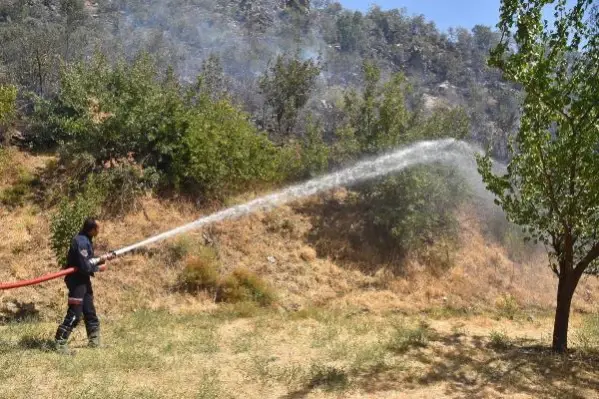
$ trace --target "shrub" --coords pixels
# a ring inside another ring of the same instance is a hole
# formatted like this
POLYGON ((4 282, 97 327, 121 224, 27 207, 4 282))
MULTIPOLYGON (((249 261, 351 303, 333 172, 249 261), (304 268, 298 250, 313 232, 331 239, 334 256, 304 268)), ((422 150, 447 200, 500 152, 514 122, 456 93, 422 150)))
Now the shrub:
POLYGON ((189 125, 183 141, 182 155, 175 161, 175 174, 179 180, 212 196, 221 196, 240 191, 252 184, 278 180, 278 155, 275 147, 264 134, 260 133, 251 124, 244 113, 234 108, 229 102, 222 100, 215 103, 203 97, 197 110, 189 118, 189 125))
POLYGON ((496 302, 496 306, 498 313, 499 317, 504 317, 508 319, 513 320, 520 311, 520 307, 515 299, 512 295, 508 294, 506 295, 502 295, 496 302))
MULTIPOLYGON (((26 170, 19 168, 16 172, 18 175, 18 181, 14 183, 8 188, 0 192, 0 201, 5 205, 12 207, 22 206, 31 193, 32 185, 36 182, 36 178, 26 170)), ((2 170, 0 165, 0 172, 2 170)))
POLYGON ((112 167, 97 174, 96 180, 101 189, 104 194, 103 208, 111 215, 122 215, 130 211, 137 209, 139 203, 139 199, 149 190, 157 186, 159 177, 156 171, 152 168, 143 169, 135 164, 129 163, 121 163, 112 167))
POLYGON ((315 87, 316 79, 320 73, 320 66, 311 59, 303 61, 297 56, 291 57, 280 54, 275 62, 265 73, 259 81, 260 88, 265 97, 266 103, 265 111, 270 111, 271 118, 280 136, 289 136, 293 131, 300 112, 308 102, 311 93, 315 87))
POLYGON ((510 345, 510 340, 506 333, 502 331, 492 331, 490 334, 490 340, 489 344, 492 348, 499 349, 505 349, 509 347, 510 345))
POLYGON ((130 154, 150 165, 171 160, 167 159, 178 141, 177 134, 181 132, 177 127, 183 104, 180 88, 172 74, 160 74, 153 60, 147 54, 141 54, 131 63, 121 61, 111 65, 105 57, 97 55, 88 62, 82 62, 68 66, 61 74, 61 88, 55 99, 50 102, 39 102, 35 120, 44 127, 44 142, 62 143, 73 153, 88 152, 99 162, 125 158, 130 154))
POLYGON ((422 321, 417 327, 409 328, 402 324, 396 324, 394 331, 388 344, 389 349, 395 352, 402 353, 413 347, 426 347, 430 336, 430 332, 428 326, 422 321))
POLYGON ((211 247, 203 247, 196 256, 187 261, 185 267, 179 277, 178 282, 180 289, 193 293, 205 290, 210 291, 214 291, 217 289, 219 280, 219 263, 217 254, 211 247))
POLYGON ((164 251, 163 256, 168 264, 174 264, 180 261, 188 256, 193 251, 193 247, 197 245, 189 236, 184 235, 166 245, 164 251))
POLYGON ((390 258, 412 254, 420 257, 425 261, 433 261, 436 266, 450 267, 451 259, 443 248, 453 244, 457 238, 458 226, 455 217, 455 212, 465 198, 462 179, 452 170, 439 166, 422 166, 408 170, 374 183, 365 185, 359 188, 359 195, 355 200, 364 209, 363 218, 364 236, 384 254, 388 254, 390 258))
POLYGON ((8 86, 0 85, 0 146, 4 141, 4 136, 3 132, 6 127, 12 122, 15 116, 15 106, 17 95, 17 88, 13 86, 8 86))
POLYGON ((301 178, 312 178, 327 171, 329 160, 329 155, 330 151, 323 138, 323 131, 320 125, 310 122, 309 120, 306 133, 302 143, 301 160, 302 171, 301 178))
POLYGON ((107 208, 116 209, 117 213, 125 212, 143 191, 163 182, 163 188, 185 188, 195 195, 225 196, 229 193, 240 191, 252 184, 281 179, 279 152, 267 137, 254 127, 247 116, 223 96, 214 96, 206 88, 206 76, 199 76, 197 84, 183 88, 170 69, 161 74, 152 58, 142 54, 130 63, 123 61, 111 64, 102 56, 67 67, 62 74, 60 92, 51 101, 37 100, 31 129, 37 136, 33 141, 61 147, 61 161, 65 164, 69 162, 70 154, 86 154, 92 161, 84 175, 84 179, 91 173, 100 173, 106 189, 107 208))
POLYGON ((271 305, 275 300, 275 294, 265 281, 255 274, 245 269, 236 269, 229 275, 222 280, 219 285, 219 291, 216 300, 229 303, 244 302, 249 302, 253 301, 263 306, 271 305))
POLYGON ((57 211, 51 216, 51 246, 60 265, 66 265, 66 256, 72 239, 80 230, 85 218, 96 216, 100 209, 100 205, 103 200, 102 193, 92 184, 88 184, 82 194, 77 195, 72 202, 67 199, 63 199, 59 206, 57 211))

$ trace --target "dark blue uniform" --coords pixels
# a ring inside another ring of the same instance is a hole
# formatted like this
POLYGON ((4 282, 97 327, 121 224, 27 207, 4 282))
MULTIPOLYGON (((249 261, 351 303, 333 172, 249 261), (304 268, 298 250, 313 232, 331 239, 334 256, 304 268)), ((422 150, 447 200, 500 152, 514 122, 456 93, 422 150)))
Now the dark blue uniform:
POLYGON ((64 320, 56 332, 56 341, 67 341, 74 328, 78 325, 82 318, 84 319, 87 335, 89 339, 99 336, 99 320, 96 313, 93 301, 93 291, 91 283, 91 277, 93 277, 95 272, 99 271, 98 265, 94 265, 90 262, 94 255, 92 239, 84 234, 81 233, 74 237, 71 243, 68 254, 66 267, 76 267, 78 272, 65 276, 65 282, 69 291, 68 296, 68 309, 64 320))

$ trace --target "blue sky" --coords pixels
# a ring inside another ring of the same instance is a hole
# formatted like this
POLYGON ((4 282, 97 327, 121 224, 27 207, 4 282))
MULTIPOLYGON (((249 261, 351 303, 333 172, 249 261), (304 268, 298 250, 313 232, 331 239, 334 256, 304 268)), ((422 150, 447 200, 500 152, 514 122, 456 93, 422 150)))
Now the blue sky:
MULTIPOLYGON (((440 30, 445 30, 451 27, 461 26, 469 29, 478 24, 493 26, 497 24, 499 17, 500 0, 337 0, 347 8, 365 11, 373 4, 377 4, 384 9, 402 8, 406 8, 409 15, 416 14, 423 14, 429 20, 433 20, 440 30)), ((573 0, 569 0, 569 3, 573 3, 573 0)))

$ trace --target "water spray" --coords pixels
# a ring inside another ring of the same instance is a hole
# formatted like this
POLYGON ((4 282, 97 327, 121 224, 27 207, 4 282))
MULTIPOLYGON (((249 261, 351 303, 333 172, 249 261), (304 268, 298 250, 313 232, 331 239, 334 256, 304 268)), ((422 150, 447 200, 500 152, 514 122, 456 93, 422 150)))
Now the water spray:
MULTIPOLYGON (((443 163, 457 162, 464 159, 465 155, 471 156, 475 152, 471 146, 466 143, 452 139, 432 141, 422 141, 408 147, 383 155, 371 160, 362 161, 351 167, 299 184, 287 188, 278 192, 258 198, 249 202, 226 209, 201 218, 195 221, 111 252, 116 256, 121 256, 138 249, 205 226, 214 223, 237 218, 259 211, 268 211, 280 205, 338 187, 347 186, 403 170, 411 166, 438 162, 443 163)), ((68 268, 59 272, 46 275, 35 279, 10 283, 0 283, 0 290, 4 290, 32 285, 61 277, 76 272, 76 268, 68 268)), ((100 258, 94 258, 93 262, 98 263, 100 258)))

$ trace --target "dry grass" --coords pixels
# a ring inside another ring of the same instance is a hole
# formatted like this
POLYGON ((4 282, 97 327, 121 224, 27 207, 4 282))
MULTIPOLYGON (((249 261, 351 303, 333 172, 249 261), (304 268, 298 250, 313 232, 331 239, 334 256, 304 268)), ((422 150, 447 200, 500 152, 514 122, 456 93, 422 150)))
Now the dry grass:
MULTIPOLYGON (((475 223, 463 222, 463 244, 456 258, 456 265, 441 276, 416 263, 408 264, 405 275, 396 278, 382 264, 374 274, 366 274, 347 262, 339 263, 325 257, 316 257, 315 252, 307 243, 307 238, 313 228, 310 217, 288 206, 266 214, 255 214, 239 220, 220 223, 119 259, 109 266, 109 271, 96 277, 96 288, 99 305, 119 315, 144 307, 168 309, 175 312, 209 309, 214 306, 212 295, 194 297, 174 290, 185 260, 209 244, 218 254, 222 274, 226 275, 236 269, 244 268, 267 280, 277 291, 278 301, 284 309, 294 309, 317 304, 343 308, 349 305, 379 313, 392 309, 405 312, 426 311, 439 314, 475 314, 482 311, 494 311, 501 317, 524 317, 529 315, 517 309, 551 309, 554 303, 555 280, 541 259, 520 265, 510 261, 502 248, 486 242, 475 223), (509 309, 501 304, 510 297, 509 309)), ((56 270, 56 265, 48 245, 48 212, 28 205, 12 210, 0 207, 0 222, 4 227, 0 233, 0 279, 4 281, 28 278, 56 270)), ((198 218, 202 215, 190 205, 147 198, 139 211, 118 220, 105 221, 102 235, 97 242, 98 253, 123 246, 198 218)), ((57 318, 62 312, 65 291, 61 282, 55 281, 33 288, 0 293, 2 301, 34 302, 44 318, 57 318)), ((577 291, 574 303, 574 310, 589 311, 599 290, 598 281, 585 278, 577 291)))
MULTIPOLYGON (((595 309, 599 283, 591 278, 583 280, 575 297, 571 345, 581 350, 572 357, 554 357, 534 345, 549 345, 556 283, 542 256, 536 255, 513 262, 504 248, 486 241, 478 224, 462 215, 462 242, 453 267, 442 275, 415 261, 407 265, 401 277, 391 274, 389 265, 372 264, 369 271, 361 267, 363 260, 336 259, 314 249, 314 219, 305 212, 305 203, 282 207, 268 214, 259 213, 234 221, 220 223, 113 261, 95 280, 96 302, 103 321, 105 337, 112 346, 98 353, 81 347, 75 359, 63 358, 45 350, 65 309, 66 290, 61 280, 0 294, 0 351, 0 384, 3 398, 22 398, 35 391, 41 397, 62 397, 225 398, 232 397, 321 398, 537 397, 592 398, 598 387, 596 325, 592 320, 583 323, 578 313, 595 309), (221 277, 241 269, 264 280, 277 291, 277 307, 264 309, 250 302, 216 305, 214 296, 204 292, 192 295, 175 289, 186 261, 200 254, 207 245, 217 254, 221 277), (36 317, 35 322, 13 324, 15 315, 36 317)), ((48 213, 27 202, 13 209, 0 204, 0 282, 28 278, 58 270, 48 243, 48 213)), ((143 207, 121 219, 105 221, 97 246, 98 253, 118 248, 196 219, 214 209, 197 210, 192 204, 144 199, 143 207)), ((15 153, 16 162, 31 173, 44 164, 43 159, 15 153)), ((0 185, 13 185, 18 177, 0 173, 0 185)), ((75 336, 75 347, 84 344, 82 328, 75 336)), ((316 198, 305 201, 316 208, 323 200, 316 198)), ((231 203, 249 199, 242 196, 231 203)))
POLYGON ((72 397, 211 398, 275 398, 442 397, 453 398, 476 397, 512 397, 525 398, 548 397, 593 398, 599 383, 597 352, 590 351, 566 357, 555 356, 538 347, 544 340, 543 330, 526 325, 512 324, 507 335, 494 333, 496 326, 480 327, 481 319, 465 322, 456 319, 422 324, 422 319, 389 315, 382 316, 313 308, 310 312, 297 313, 261 312, 239 320, 230 309, 224 309, 192 315, 175 315, 162 311, 139 311, 124 317, 105 321, 103 331, 108 347, 94 350, 85 348, 83 328, 76 331, 72 347, 77 351, 75 357, 63 357, 51 351, 48 338, 55 327, 52 323, 12 323, 0 326, 0 384, 6 399, 27 398, 33 392, 44 398, 72 397), (447 326, 462 322, 462 332, 455 332, 447 326))

